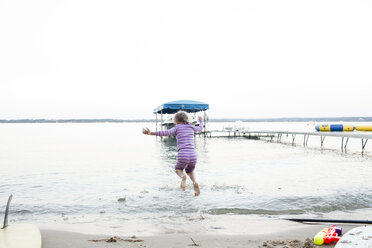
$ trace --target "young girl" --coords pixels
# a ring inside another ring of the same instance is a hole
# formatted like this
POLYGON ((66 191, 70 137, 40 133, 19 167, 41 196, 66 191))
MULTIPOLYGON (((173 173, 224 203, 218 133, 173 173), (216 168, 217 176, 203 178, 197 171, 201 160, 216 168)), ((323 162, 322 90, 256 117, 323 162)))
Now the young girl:
POLYGON ((189 176, 193 183, 195 194, 195 196, 199 196, 200 192, 199 186, 195 179, 194 171, 197 159, 194 147, 194 132, 200 132, 203 128, 203 124, 202 119, 203 118, 199 117, 199 126, 197 127, 190 125, 187 113, 183 111, 178 111, 174 116, 173 120, 176 126, 168 130, 162 131, 152 132, 147 128, 143 130, 143 134, 151 135, 162 136, 176 135, 177 142, 178 154, 177 162, 175 166, 175 171, 180 178, 181 178, 181 182, 180 186, 182 190, 186 190, 186 180, 187 178, 183 171, 185 169, 186 174, 189 176))

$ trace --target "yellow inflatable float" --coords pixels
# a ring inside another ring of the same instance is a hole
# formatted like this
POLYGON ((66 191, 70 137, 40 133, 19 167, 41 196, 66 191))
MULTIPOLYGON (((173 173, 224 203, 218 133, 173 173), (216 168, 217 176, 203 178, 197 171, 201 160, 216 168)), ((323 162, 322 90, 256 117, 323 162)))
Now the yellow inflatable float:
POLYGON ((356 126, 348 124, 349 125, 341 124, 319 124, 315 126, 315 128, 316 130, 322 132, 348 132, 356 130, 357 131, 372 131, 372 126, 365 125, 361 126, 356 126))
POLYGON ((316 125, 315 128, 317 131, 326 132, 335 132, 350 131, 354 131, 355 127, 353 125, 335 124, 319 124, 321 125, 316 125))
POLYGON ((372 131, 372 126, 357 126, 356 125, 355 130, 360 131, 372 131))

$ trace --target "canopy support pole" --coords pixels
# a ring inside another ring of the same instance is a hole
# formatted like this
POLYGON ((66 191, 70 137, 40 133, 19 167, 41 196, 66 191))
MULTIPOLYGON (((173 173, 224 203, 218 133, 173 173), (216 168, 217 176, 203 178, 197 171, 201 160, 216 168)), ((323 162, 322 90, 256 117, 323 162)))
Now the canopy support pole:
MULTIPOLYGON (((162 126, 163 122, 163 111, 161 111, 161 125, 160 123, 161 127, 161 131, 163 131, 163 124, 162 126)), ((163 137, 164 136, 161 136, 161 140, 163 137)))
POLYGON ((163 122, 163 113, 161 110, 161 124, 160 122, 161 128, 161 132, 163 129, 163 124, 162 126, 163 122))
POLYGON ((204 125, 203 130, 204 128, 204 135, 205 133, 204 137, 206 134, 206 130, 207 132, 206 125, 207 122, 206 117, 206 110, 202 111, 204 112, 204 116, 203 117, 204 121, 204 125))

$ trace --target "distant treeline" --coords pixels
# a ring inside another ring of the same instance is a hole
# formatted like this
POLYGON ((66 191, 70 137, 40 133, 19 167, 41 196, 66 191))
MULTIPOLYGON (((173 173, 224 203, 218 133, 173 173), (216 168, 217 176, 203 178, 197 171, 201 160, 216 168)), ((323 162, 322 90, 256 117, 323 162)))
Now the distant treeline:
POLYGON ((294 118, 296 117, 292 117, 290 118, 272 118, 250 119, 233 119, 235 118, 227 119, 210 119, 211 122, 233 122, 237 121, 250 122, 339 122, 341 121, 346 122, 350 122, 361 121, 370 122, 372 121, 372 117, 317 117, 319 118, 311 117, 302 117, 294 118))
MULTIPOLYGON (((250 119, 227 118, 215 119, 209 119, 209 122, 233 122, 237 121, 250 122, 340 122, 338 121, 348 122, 365 121, 372 122, 372 117, 322 117, 318 118, 272 118, 250 119)), ((0 123, 116 123, 139 122, 155 122, 155 119, 16 119, 14 120, 0 120, 0 123)))
POLYGON ((133 122, 155 122, 155 120, 151 119, 128 120, 116 119, 18 119, 14 120, 0 120, 0 123, 104 123, 108 122, 112 123, 133 122))

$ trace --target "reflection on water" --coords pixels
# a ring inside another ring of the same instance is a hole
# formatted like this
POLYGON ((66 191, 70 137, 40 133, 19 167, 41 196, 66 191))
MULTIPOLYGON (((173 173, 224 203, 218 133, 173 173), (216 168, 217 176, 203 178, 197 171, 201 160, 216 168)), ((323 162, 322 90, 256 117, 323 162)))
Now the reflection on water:
POLYGON ((175 137, 173 136, 171 136, 169 137, 162 138, 158 137, 156 138, 158 141, 160 145, 161 151, 161 156, 166 162, 170 162, 170 161, 175 163, 175 162, 177 158, 177 141, 175 137))
MULTIPOLYGON (((158 137, 156 138, 159 144, 160 148, 161 155, 160 156, 164 161, 165 163, 170 164, 168 163, 175 165, 177 160, 177 156, 178 152, 177 147, 177 139, 173 136, 169 136, 171 137, 164 137, 162 138, 158 137)), ((200 159, 203 163, 207 163, 208 159, 208 138, 200 137, 196 137, 195 142, 195 150, 197 155, 198 161, 199 164, 200 160, 199 162, 200 159)))

